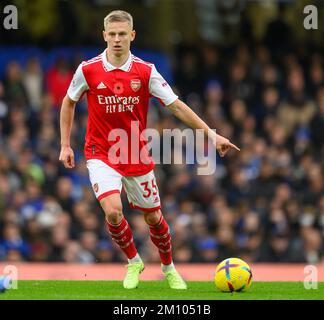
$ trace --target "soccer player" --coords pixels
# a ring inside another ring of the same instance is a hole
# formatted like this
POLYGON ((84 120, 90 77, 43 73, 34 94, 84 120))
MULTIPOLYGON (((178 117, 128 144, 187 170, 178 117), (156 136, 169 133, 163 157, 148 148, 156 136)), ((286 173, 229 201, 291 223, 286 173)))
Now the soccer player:
POLYGON ((131 141, 134 137, 139 150, 145 150, 145 142, 139 135, 146 127, 149 98, 154 95, 181 121, 193 129, 203 129, 212 141, 222 157, 232 148, 239 149, 227 139, 213 132, 184 102, 180 101, 169 85, 158 72, 155 66, 131 54, 130 49, 131 42, 135 39, 132 16, 127 12, 116 10, 105 16, 103 36, 108 46, 104 52, 90 60, 81 63, 77 69, 62 103, 60 115, 61 150, 59 158, 66 168, 73 168, 75 164, 73 151, 70 144, 70 137, 76 103, 84 93, 88 101, 88 122, 84 149, 91 183, 95 194, 105 214, 105 224, 108 232, 127 257, 128 261, 127 270, 123 283, 124 288, 131 289, 138 287, 139 275, 144 269, 144 264, 135 246, 131 229, 123 214, 120 194, 122 186, 126 192, 130 206, 141 211, 148 226, 151 240, 159 250, 162 270, 171 289, 186 289, 187 285, 175 268, 172 258, 170 233, 168 225, 162 214, 159 194, 154 175, 154 161, 143 151, 139 160, 132 156, 131 141), (114 133, 117 128, 126 135, 114 133), (120 151, 115 152, 117 143, 120 151), (118 156, 120 161, 115 161, 118 156))

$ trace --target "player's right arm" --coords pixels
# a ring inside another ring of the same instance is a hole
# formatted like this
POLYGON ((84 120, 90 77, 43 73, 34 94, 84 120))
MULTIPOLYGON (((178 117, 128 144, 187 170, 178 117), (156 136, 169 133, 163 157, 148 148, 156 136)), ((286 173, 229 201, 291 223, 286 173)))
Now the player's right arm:
POLYGON ((59 159, 63 164, 65 168, 72 168, 75 166, 74 157, 74 153, 72 149, 70 144, 70 140, 75 110, 76 103, 80 98, 84 92, 88 90, 89 88, 83 73, 82 68, 82 64, 80 64, 75 73, 69 87, 66 95, 63 100, 60 113, 60 123, 61 145, 61 149, 59 159))
POLYGON ((72 168, 75 166, 74 159, 74 153, 71 147, 70 143, 70 139, 72 127, 74 116, 76 102, 71 99, 67 94, 63 100, 60 113, 60 123, 61 145, 61 149, 59 159, 63 164, 65 168, 72 168))

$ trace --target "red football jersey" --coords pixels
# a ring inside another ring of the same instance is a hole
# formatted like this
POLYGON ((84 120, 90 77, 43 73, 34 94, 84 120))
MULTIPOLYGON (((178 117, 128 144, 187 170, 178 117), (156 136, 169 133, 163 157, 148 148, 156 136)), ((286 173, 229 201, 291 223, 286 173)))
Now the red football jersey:
POLYGON ((153 64, 145 62, 129 53, 129 58, 123 66, 116 68, 107 61, 106 49, 102 54, 90 60, 81 63, 75 73, 67 93, 72 100, 78 101, 83 93, 86 93, 88 102, 88 122, 84 149, 86 159, 97 159, 101 160, 125 176, 132 176, 143 175, 154 169, 154 163, 146 147, 146 140, 142 133, 146 128, 149 100, 151 96, 157 97, 163 104, 168 105, 172 103, 178 98, 164 79, 157 71, 153 64))

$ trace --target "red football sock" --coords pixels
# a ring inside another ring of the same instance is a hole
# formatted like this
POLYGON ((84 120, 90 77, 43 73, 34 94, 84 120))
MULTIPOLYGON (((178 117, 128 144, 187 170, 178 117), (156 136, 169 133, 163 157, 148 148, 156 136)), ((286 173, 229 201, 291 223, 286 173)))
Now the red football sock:
POLYGON ((137 250, 134 243, 131 229, 128 223, 125 218, 124 216, 121 221, 118 225, 114 225, 110 223, 105 219, 106 229, 113 239, 123 251, 126 255, 128 259, 132 259, 137 254, 137 250))
POLYGON ((172 263, 171 239, 171 237, 168 225, 163 216, 162 214, 161 217, 158 223, 154 225, 148 224, 149 225, 150 233, 150 237, 152 241, 157 247, 160 255, 161 261, 164 265, 168 265, 172 263))

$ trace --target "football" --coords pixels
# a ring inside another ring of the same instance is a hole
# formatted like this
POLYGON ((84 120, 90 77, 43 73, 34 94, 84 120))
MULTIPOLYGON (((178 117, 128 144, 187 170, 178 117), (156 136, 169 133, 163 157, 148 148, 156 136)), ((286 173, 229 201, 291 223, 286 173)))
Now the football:
POLYGON ((251 269, 248 264, 244 261, 238 258, 229 258, 224 260, 216 266, 214 281, 216 286, 220 291, 225 292, 239 292, 246 291, 250 288, 252 281, 252 273, 251 269))

